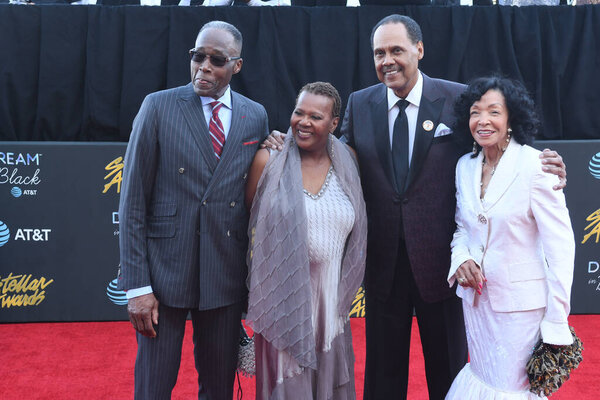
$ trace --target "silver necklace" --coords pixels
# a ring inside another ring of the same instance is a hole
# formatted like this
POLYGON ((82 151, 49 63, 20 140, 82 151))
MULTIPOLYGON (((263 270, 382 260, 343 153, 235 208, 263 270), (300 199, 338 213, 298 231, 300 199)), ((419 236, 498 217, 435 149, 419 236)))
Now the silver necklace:
POLYGON ((303 192, 309 197, 314 200, 318 200, 321 196, 322 197, 326 190, 329 185, 331 174, 332 176, 333 168, 333 164, 331 164, 329 168, 324 182, 321 188, 317 194, 313 194, 307 190, 303 188, 303 192))
MULTIPOLYGON (((495 165, 491 166, 491 170, 490 175, 493 176, 496 170, 496 168, 499 162, 499 160, 497 161, 495 165)), ((487 165, 487 161, 484 157, 482 163, 484 166, 487 165)))

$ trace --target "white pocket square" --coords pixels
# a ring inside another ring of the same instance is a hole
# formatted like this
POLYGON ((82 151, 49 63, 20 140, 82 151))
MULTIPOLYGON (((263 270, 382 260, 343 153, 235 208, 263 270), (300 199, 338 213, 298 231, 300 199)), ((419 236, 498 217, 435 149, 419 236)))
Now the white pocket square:
POLYGON ((442 123, 440 123, 437 127, 434 134, 434 137, 439 137, 451 134, 453 132, 452 131, 449 127, 442 123))

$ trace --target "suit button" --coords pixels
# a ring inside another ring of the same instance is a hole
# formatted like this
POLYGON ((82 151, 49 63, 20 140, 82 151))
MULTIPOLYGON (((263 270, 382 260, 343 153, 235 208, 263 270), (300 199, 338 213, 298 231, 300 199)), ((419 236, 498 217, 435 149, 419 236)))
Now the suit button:
POLYGON ((183 168, 179 168, 178 172, 181 174, 183 174, 185 171, 185 169, 183 168))
POLYGON ((202 206, 206 206, 207 205, 207 201, 205 199, 202 203, 202 206))
POLYGON ((394 197, 393 199, 393 203, 395 204, 399 204, 401 203, 401 199, 398 197, 394 197))
POLYGON ((231 208, 235 207, 236 203, 237 202, 233 201, 230 203, 230 206, 231 208))
POLYGON ((200 236, 200 231, 198 230, 196 230, 195 234, 196 232, 196 235, 200 236))
POLYGON ((482 244, 480 247, 480 251, 482 252, 486 249, 485 248, 482 244))
POLYGON ((406 205, 406 203, 407 205, 409 201, 408 198, 404 198, 402 201, 402 204, 406 205))
POLYGON ((232 236, 231 235, 229 229, 226 234, 227 234, 228 237, 232 236))
POLYGON ((247 173, 244 173, 243 178, 243 180, 246 180, 247 178, 247 173))

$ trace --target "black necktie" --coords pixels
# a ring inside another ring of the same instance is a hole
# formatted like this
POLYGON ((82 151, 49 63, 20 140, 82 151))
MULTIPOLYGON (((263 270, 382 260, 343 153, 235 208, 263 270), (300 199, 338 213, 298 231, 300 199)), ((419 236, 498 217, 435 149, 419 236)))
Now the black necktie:
POLYGON ((393 127, 392 152, 393 165, 397 188, 400 193, 404 192, 404 187, 409 168, 408 154, 409 136, 407 116, 406 115, 405 110, 409 103, 408 101, 401 99, 396 104, 400 110, 393 127))

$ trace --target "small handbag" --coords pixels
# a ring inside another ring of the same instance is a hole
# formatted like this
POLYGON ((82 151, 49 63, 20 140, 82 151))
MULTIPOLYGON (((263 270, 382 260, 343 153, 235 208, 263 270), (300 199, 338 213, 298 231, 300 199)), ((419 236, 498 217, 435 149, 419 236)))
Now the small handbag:
POLYGON ((530 391, 538 395, 549 396, 558 390, 570 377, 570 373, 577 368, 582 360, 583 343, 575 333, 574 329, 570 326, 569 328, 573 337, 573 343, 570 345, 557 347, 555 348, 545 343, 540 340, 534 348, 531 356, 526 365, 526 369, 530 384, 530 391))
POLYGON ((240 338, 238 356, 238 364, 237 368, 238 372, 247 377, 251 377, 255 375, 256 364, 255 363, 255 354, 254 337, 249 337, 243 325, 242 324, 240 332, 240 338))

